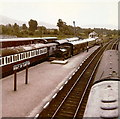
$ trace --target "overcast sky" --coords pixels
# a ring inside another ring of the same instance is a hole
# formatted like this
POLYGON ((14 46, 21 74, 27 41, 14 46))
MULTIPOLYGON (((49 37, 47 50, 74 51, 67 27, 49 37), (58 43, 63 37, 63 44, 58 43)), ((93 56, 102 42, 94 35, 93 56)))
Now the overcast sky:
POLYGON ((77 27, 78 26, 79 26, 83 28, 87 27, 87 28, 91 27, 92 28, 106 28, 117 29, 118 27, 118 1, 120 0, 0 0, 0 15, 2 15, 18 20, 25 21, 29 21, 30 19, 34 19, 34 20, 46 22, 51 24, 56 25, 59 18, 60 19, 61 19, 67 23, 67 25, 73 25, 73 21, 75 21, 77 27))

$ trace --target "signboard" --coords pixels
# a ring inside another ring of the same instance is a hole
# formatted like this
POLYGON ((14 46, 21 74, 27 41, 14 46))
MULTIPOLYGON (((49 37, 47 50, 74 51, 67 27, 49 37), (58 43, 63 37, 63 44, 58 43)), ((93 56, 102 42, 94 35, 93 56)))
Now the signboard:
POLYGON ((26 62, 21 63, 13 66, 13 70, 18 70, 19 69, 27 66, 30 65, 30 61, 26 61, 26 62))
POLYGON ((25 84, 28 84, 28 65, 30 65, 30 61, 26 61, 24 62, 13 66, 14 74, 14 91, 17 91, 17 74, 16 74, 18 69, 25 67, 26 67, 26 73, 25 80, 25 84))

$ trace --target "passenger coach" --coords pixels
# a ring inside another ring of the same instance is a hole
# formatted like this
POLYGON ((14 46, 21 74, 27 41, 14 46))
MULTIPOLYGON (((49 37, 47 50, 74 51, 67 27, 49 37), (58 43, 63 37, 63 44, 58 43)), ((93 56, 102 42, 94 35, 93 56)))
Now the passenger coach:
POLYGON ((34 37, 32 38, 15 38, 11 39, 13 38, 9 39, 0 39, 0 48, 13 47, 19 46, 22 45, 26 45, 40 43, 45 43, 43 44, 48 43, 55 41, 56 39, 57 41, 57 37, 34 37))
POLYGON ((56 44, 54 43, 48 44, 36 43, 38 44, 33 44, 20 46, 14 47, 2 48, 0 51, 0 67, 2 71, 1 73, 2 77, 6 76, 13 73, 13 69, 14 65, 16 65, 22 63, 26 61, 29 61, 31 66, 36 64, 45 60, 50 56, 52 56, 54 52, 56 49, 56 44))
POLYGON ((78 54, 82 51, 86 50, 90 48, 96 44, 96 39, 94 38, 87 38, 89 39, 85 39, 73 40, 73 39, 68 41, 68 39, 58 40, 54 41, 59 44, 58 45, 55 55, 56 53, 56 57, 61 58, 59 57, 63 58, 62 57, 66 59, 70 57, 78 54))

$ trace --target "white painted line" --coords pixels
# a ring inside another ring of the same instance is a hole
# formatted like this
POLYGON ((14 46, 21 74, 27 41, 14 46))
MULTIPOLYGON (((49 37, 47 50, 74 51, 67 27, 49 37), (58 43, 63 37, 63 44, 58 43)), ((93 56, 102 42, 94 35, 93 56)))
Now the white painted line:
POLYGON ((63 87, 63 86, 59 89, 60 91, 63 87))
POLYGON ((82 63, 79 65, 82 66, 82 63))
POLYGON ((77 68, 75 72, 79 71, 78 70, 77 68))
POLYGON ((52 98, 55 98, 57 94, 56 92, 52 98))
POLYGON ((48 106, 50 102, 49 102, 48 103, 47 102, 43 108, 44 108, 44 109, 48 106))
POLYGON ((64 83, 67 84, 69 82, 67 81, 64 83))
POLYGON ((80 68, 79 66, 78 69, 80 68))
POLYGON ((69 77, 69 81, 71 78, 73 77, 69 77))
POLYGON ((40 114, 35 114, 37 115, 33 118, 36 119, 37 119, 39 115, 40 114))
POLYGON ((71 75, 75 75, 75 71, 74 73, 71 75))

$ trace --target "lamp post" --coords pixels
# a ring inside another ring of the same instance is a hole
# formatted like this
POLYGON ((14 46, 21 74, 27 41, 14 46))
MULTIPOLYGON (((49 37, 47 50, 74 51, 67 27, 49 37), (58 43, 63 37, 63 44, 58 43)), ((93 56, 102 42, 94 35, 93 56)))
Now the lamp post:
POLYGON ((74 37, 75 35, 75 21, 73 21, 74 31, 74 37))
POLYGON ((41 38, 42 36, 42 25, 41 27, 41 38))

